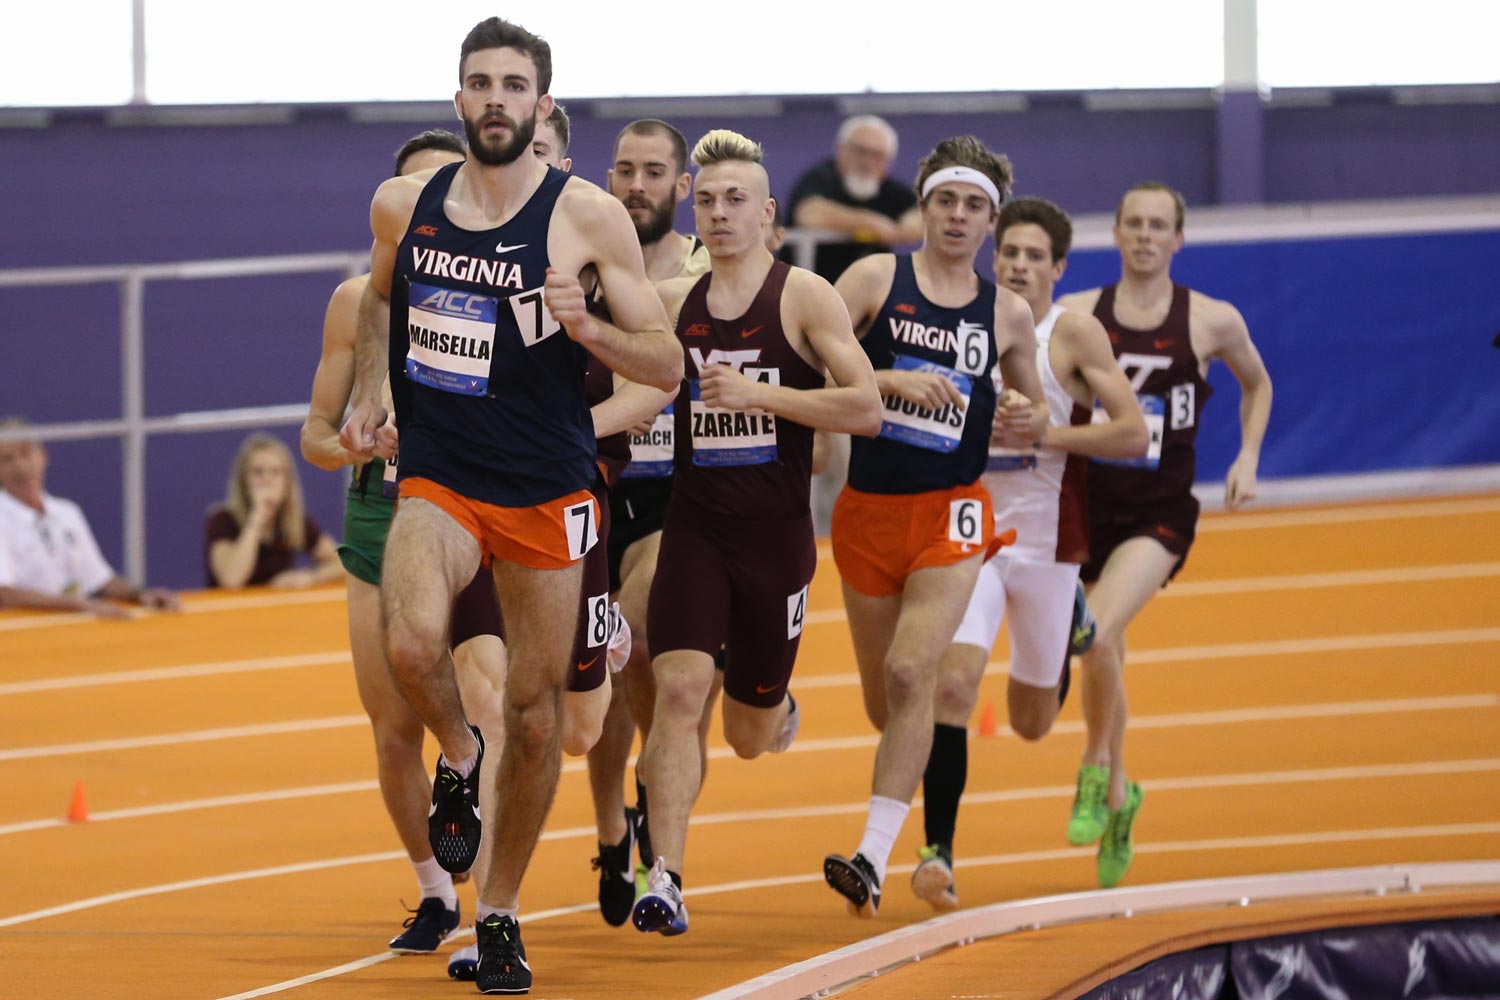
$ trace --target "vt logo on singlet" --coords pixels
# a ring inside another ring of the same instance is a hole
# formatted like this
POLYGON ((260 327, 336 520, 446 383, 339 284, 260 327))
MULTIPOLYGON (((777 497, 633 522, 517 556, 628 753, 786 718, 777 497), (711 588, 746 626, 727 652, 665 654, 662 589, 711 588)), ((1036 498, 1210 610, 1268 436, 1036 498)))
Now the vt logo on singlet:
MULTIPOLYGON (((700 378, 690 378, 689 385, 693 464, 702 467, 717 467, 762 464, 774 461, 777 456, 775 415, 760 410, 740 411, 710 406, 701 401, 700 378)), ((700 348, 690 348, 690 354, 699 373, 708 364, 722 364, 734 369, 752 380, 780 386, 779 367, 760 368, 748 363, 759 360, 761 349, 731 350, 713 349, 705 356, 700 348)))
POLYGON ((463 395, 482 396, 487 392, 498 312, 498 298, 411 282, 409 286, 408 329, 410 343, 406 364, 406 375, 409 380, 440 390, 463 395))
MULTIPOLYGON (((1167 397, 1141 392, 1152 373, 1169 369, 1173 361, 1170 357, 1125 352, 1119 355, 1118 361, 1136 393, 1149 433, 1148 452, 1140 458, 1122 459, 1093 458, 1095 463, 1154 470, 1159 467, 1167 420, 1167 397)), ((1179 430, 1193 426, 1195 419, 1195 386, 1191 383, 1170 387, 1171 429, 1179 430)), ((1091 422, 1095 424, 1108 423, 1108 414, 1101 408, 1095 409, 1091 422)))

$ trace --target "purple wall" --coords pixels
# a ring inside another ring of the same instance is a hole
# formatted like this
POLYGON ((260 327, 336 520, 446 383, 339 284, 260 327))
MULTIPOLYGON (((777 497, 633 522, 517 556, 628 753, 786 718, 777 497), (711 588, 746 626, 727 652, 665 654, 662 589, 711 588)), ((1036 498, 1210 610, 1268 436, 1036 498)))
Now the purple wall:
MULTIPOLYGON (((228 126, 113 126, 97 111, 60 111, 49 128, 0 128, 0 202, 5 205, 6 237, 0 244, 0 268, 146 262, 354 250, 368 246, 367 211, 371 192, 389 173, 393 149, 420 128, 457 124, 440 115, 430 122, 358 123, 341 107, 302 107, 288 124, 228 126)), ((1121 189, 1144 177, 1173 183, 1196 205, 1236 199, 1261 182, 1270 201, 1500 191, 1492 165, 1500 159, 1500 105, 1404 107, 1355 103, 1321 108, 1266 108, 1261 116, 1222 115, 1213 108, 1092 111, 1078 95, 1037 95, 1025 113, 888 116, 903 137, 897 176, 910 179, 918 156, 943 136, 971 131, 1013 159, 1019 193, 1044 195, 1079 213, 1109 210, 1121 189)), ((322 312, 338 273, 269 278, 149 283, 146 292, 147 413, 303 402, 317 360, 322 312)), ((108 285, 0 291, 0 413, 21 413, 37 423, 119 416, 119 294, 108 285)), ((187 587, 201 582, 201 514, 219 496, 240 433, 156 436, 148 444, 148 560, 153 580, 187 587)), ((778 116, 709 118, 663 113, 693 139, 711 127, 733 127, 764 143, 776 194, 785 195, 800 172, 829 153, 840 114, 830 98, 796 98, 778 116)), ((118 443, 55 443, 49 487, 85 506, 108 558, 121 560, 118 443)), ((601 182, 621 119, 596 117, 582 104, 574 108, 574 172, 601 182)), ((312 513, 338 531, 343 478, 302 466, 312 513)))

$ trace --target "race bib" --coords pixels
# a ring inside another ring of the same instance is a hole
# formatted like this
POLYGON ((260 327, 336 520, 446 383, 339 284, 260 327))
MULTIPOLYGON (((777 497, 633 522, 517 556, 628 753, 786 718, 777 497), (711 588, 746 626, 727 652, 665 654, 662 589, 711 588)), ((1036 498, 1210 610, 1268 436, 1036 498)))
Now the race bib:
MULTIPOLYGON (((1165 403, 1163 397, 1151 395, 1139 395, 1138 400, 1149 434, 1149 443, 1146 455, 1140 458, 1120 459, 1093 458, 1094 462, 1107 465, 1155 470, 1159 467, 1164 435, 1165 419, 1165 403)), ((1091 421, 1095 425, 1107 423, 1109 419, 1107 412, 1102 408, 1096 408, 1091 421)))
POLYGON ((953 500, 950 505, 949 541, 971 545, 978 544, 983 538, 983 505, 980 500, 970 497, 953 500))
POLYGON ((584 598, 584 613, 588 624, 587 633, 587 646, 592 649, 604 646, 608 643, 612 635, 609 598, 607 593, 584 598))
POLYGON ((666 478, 672 476, 673 468, 675 424, 674 405, 670 403, 655 419, 649 432, 644 435, 630 435, 631 461, 622 474, 622 478, 666 478))
POLYGON ((399 490, 397 479, 398 473, 397 465, 399 456, 397 455, 386 460, 382 478, 382 496, 393 499, 398 498, 399 490))
POLYGON ((950 404, 936 411, 927 409, 893 394, 884 398, 884 415, 879 436, 917 447, 942 453, 950 453, 956 450, 961 440, 972 394, 973 376, 936 363, 898 354, 893 357, 892 370, 939 374, 949 379, 957 387, 963 402, 962 409, 950 404))
POLYGON ((498 301, 495 297, 453 290, 411 282, 409 286, 408 330, 409 344, 405 375, 412 381, 443 391, 463 395, 482 396, 487 393, 498 313, 498 301))
POLYGON ((986 471, 1011 472, 1037 469, 1038 459, 1036 448, 1012 449, 990 446, 986 466, 986 471))
POLYGON ((802 633, 805 622, 809 589, 805 586, 787 597, 787 640, 795 639, 802 633))
MULTIPOLYGON (((774 461, 777 457, 775 415, 764 411, 740 411, 710 406, 702 402, 700 380, 692 378, 689 382, 693 465, 704 467, 720 467, 762 464, 774 461)), ((779 369, 760 369, 745 367, 741 372, 749 378, 779 385, 779 369)))

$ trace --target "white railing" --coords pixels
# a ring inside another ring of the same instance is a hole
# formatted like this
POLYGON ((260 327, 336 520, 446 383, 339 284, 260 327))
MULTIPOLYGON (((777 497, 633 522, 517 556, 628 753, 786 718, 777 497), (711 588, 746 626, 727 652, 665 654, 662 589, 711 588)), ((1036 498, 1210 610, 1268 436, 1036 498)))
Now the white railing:
POLYGON ((322 254, 133 265, 0 270, 0 288, 93 284, 118 284, 120 291, 120 320, 122 411, 119 419, 68 422, 36 425, 17 431, 0 431, 0 439, 75 440, 117 437, 122 440, 123 575, 139 583, 145 580, 146 439, 150 434, 195 432, 302 423, 307 413, 307 402, 251 408, 188 412, 153 418, 145 417, 144 380, 144 294, 147 281, 226 278, 328 271, 338 271, 352 277, 367 266, 368 255, 353 253, 322 254))

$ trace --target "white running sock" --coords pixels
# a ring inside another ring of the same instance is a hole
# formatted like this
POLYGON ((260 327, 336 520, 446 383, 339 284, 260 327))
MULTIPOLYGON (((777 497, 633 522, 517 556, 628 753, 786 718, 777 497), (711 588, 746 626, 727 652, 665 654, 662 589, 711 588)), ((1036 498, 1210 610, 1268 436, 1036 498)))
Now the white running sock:
POLYGON ((457 907, 457 896, 451 874, 444 870, 432 856, 423 861, 411 863, 418 880, 422 898, 439 898, 444 902, 445 908, 452 910, 457 907))
POLYGON ((498 915, 502 917, 509 917, 513 920, 517 919, 518 907, 508 908, 501 908, 490 906, 481 899, 476 903, 476 918, 478 922, 483 922, 493 915, 498 915))
POLYGON ((889 856, 911 805, 891 798, 876 795, 871 797, 866 828, 858 850, 874 866, 879 882, 884 883, 889 856))

